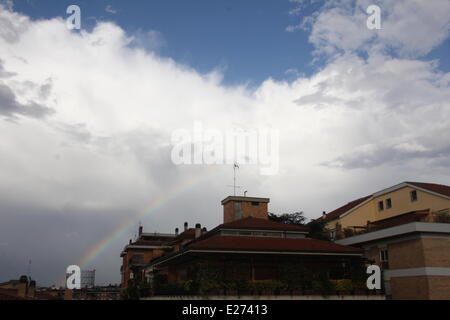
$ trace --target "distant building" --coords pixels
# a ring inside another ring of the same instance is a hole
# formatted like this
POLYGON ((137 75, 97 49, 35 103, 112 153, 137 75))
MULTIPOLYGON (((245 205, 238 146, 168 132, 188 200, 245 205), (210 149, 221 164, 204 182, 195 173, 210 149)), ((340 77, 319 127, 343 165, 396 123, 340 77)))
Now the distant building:
POLYGON ((81 288, 91 288, 95 287, 95 274, 96 270, 95 269, 93 270, 81 270, 81 288))
POLYGON ((67 288, 64 292, 64 296, 63 299, 66 300, 120 300, 120 290, 121 292, 120 286, 116 285, 111 285, 107 286, 86 287, 81 289, 68 290, 67 288))
POLYGON ((126 245, 120 255, 122 259, 122 264, 120 269, 121 275, 121 288, 126 289, 132 281, 140 280, 143 275, 142 270, 150 260, 162 255, 164 251, 171 248, 166 244, 175 238, 175 234, 149 233, 143 233, 143 229, 142 225, 139 229, 138 239, 133 242, 130 240, 128 245, 126 245))
POLYGON ((450 186, 429 183, 405 182, 353 201, 319 218, 326 223, 326 227, 331 236, 336 239, 336 243, 346 245, 357 246, 365 250, 365 254, 368 259, 382 268, 386 294, 395 299, 450 299, 450 186))
POLYGON ((28 278, 28 277, 24 275, 18 280, 11 280, 7 282, 0 283, 0 300, 11 300, 30 299, 34 299, 36 292, 36 282, 28 278))

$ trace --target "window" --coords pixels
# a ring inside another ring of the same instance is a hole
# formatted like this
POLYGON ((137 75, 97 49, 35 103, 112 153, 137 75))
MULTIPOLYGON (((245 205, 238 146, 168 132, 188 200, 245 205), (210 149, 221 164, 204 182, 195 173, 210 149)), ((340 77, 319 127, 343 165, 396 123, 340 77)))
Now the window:
POLYGON ((384 209, 384 205, 383 201, 379 201, 378 203, 378 207, 379 211, 385 210, 384 209))
POLYGON ((304 238, 306 237, 305 234, 299 233, 286 233, 285 237, 288 238, 304 238))
POLYGON ((389 199, 386 199, 386 207, 387 209, 392 208, 392 202, 391 198, 387 198, 389 199))
POLYGON ((222 231, 222 235, 227 236, 234 236, 238 235, 238 232, 236 231, 229 231, 227 230, 225 231, 226 230, 222 231))
POLYGON ((241 219, 242 217, 242 212, 241 203, 239 202, 235 202, 234 205, 234 211, 235 219, 241 219))
POLYGON ((411 202, 417 201, 418 197, 417 196, 417 192, 418 191, 414 190, 410 192, 411 202))
POLYGON ((336 237, 336 230, 330 230, 329 234, 330 238, 330 240, 334 241, 336 237))
POLYGON ((254 206, 259 206, 259 202, 251 202, 251 205, 254 206))
POLYGON ((382 269, 389 269, 389 261, 388 252, 387 248, 380 248, 380 261, 382 269))

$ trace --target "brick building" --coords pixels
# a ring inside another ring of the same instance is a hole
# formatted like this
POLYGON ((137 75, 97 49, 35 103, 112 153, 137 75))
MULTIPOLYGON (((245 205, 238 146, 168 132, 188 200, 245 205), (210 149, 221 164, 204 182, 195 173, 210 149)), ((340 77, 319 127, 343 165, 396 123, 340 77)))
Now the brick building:
POLYGON ((121 275, 121 288, 126 289, 132 281, 140 281, 142 277, 142 271, 148 262, 157 257, 163 255, 165 250, 171 249, 167 243, 171 242, 175 238, 175 234, 149 233, 143 233, 143 226, 140 226, 137 240, 133 242, 130 238, 129 244, 125 246, 120 255, 122 259, 122 264, 120 269, 121 275))
POLYGON ((18 280, 11 280, 0 284, 0 299, 10 300, 31 299, 35 299, 36 295, 36 282, 28 277, 24 275, 18 280))
POLYGON ((330 235, 336 239, 336 243, 346 245, 356 246, 365 250, 365 255, 371 262, 379 265, 382 269, 386 294, 394 299, 450 299, 450 186, 429 183, 405 182, 377 192, 372 195, 355 200, 323 216, 319 219, 325 221, 330 235))
POLYGON ((358 246, 365 249, 367 258, 382 268, 386 294, 394 299, 445 299, 450 300, 450 223, 442 223, 422 222, 418 219, 424 214, 419 212, 412 212, 403 216, 404 220, 390 221, 391 226, 382 227, 377 230, 338 240, 335 243, 347 245, 358 246), (420 222, 411 222, 410 219, 416 219, 420 222))
POLYGON ((164 252, 150 261, 145 268, 145 277, 154 283, 155 279, 164 283, 173 283, 192 280, 201 278, 205 273, 214 271, 217 277, 226 282, 238 280, 252 281, 269 280, 282 280, 286 275, 283 270, 289 267, 297 271, 304 270, 308 275, 305 280, 311 282, 323 275, 332 279, 343 279, 352 277, 356 267, 360 273, 365 271, 363 253, 360 249, 337 244, 332 242, 308 238, 308 228, 304 226, 290 225, 268 220, 268 208, 269 198, 259 198, 230 196, 222 201, 224 223, 209 231, 202 229, 199 223, 194 229, 178 235, 170 242, 165 243, 172 248, 164 252))

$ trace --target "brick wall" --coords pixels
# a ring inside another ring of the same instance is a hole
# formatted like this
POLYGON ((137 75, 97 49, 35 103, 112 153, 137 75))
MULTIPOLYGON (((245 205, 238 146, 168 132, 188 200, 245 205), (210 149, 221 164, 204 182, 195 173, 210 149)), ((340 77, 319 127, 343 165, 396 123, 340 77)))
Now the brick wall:
POLYGON ((428 281, 427 277, 423 276, 419 276, 415 277, 403 277, 391 278, 390 282, 391 286, 392 295, 393 299, 408 300, 424 300, 429 299, 429 292, 428 281))
POLYGON ((395 269, 416 268, 425 266, 425 261, 423 248, 422 243, 422 239, 413 239, 415 240, 410 240, 394 243, 388 245, 389 263, 389 269, 395 269))
POLYGON ((425 263, 427 267, 450 267, 450 238, 426 238, 422 239, 421 238, 423 250, 424 251, 425 263))
POLYGON ((448 276, 428 276, 429 290, 429 298, 435 300, 450 300, 450 277, 448 276))
MULTIPOLYGON (((389 259, 389 270, 401 269, 431 267, 450 267, 450 239, 446 238, 422 238, 387 244, 389 259)), ((450 299, 450 276, 415 276, 413 277, 391 277, 390 282, 393 299, 450 299)), ((380 260, 378 247, 373 247, 369 249, 369 255, 379 266, 380 260)))
POLYGON ((224 204, 224 223, 226 223, 250 216, 257 218, 268 219, 268 204, 264 202, 259 202, 257 206, 253 205, 252 206, 252 202, 236 201, 230 201, 224 204), (240 205, 240 210, 238 209, 240 205), (238 203, 238 205, 235 204, 238 203))

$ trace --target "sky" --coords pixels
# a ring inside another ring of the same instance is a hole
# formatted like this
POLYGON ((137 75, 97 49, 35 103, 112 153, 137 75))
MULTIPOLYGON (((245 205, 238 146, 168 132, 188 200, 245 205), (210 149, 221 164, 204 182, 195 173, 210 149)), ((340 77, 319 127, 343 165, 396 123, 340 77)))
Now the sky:
POLYGON ((86 269, 96 269, 97 284, 120 283, 120 252, 130 238, 134 238, 140 222, 146 232, 172 232, 186 221, 192 226, 197 222, 210 229, 222 222, 221 200, 232 193, 233 165, 177 165, 172 161, 173 133, 181 129, 192 131, 196 123, 223 132, 230 129, 249 130, 271 128, 279 131, 278 172, 264 176, 257 165, 239 165, 236 182, 251 196, 271 197, 270 211, 276 213, 303 211, 308 218, 315 218, 350 201, 404 181, 419 181, 450 184, 450 2, 446 0, 396 0, 186 1, 112 1, 0 0, 0 283, 27 273, 31 259, 31 275, 41 285, 61 284, 67 265, 80 264, 86 269), (76 3, 81 9, 81 30, 68 30, 66 7, 76 3), (377 4, 381 10, 381 30, 368 29, 366 7, 377 4))

